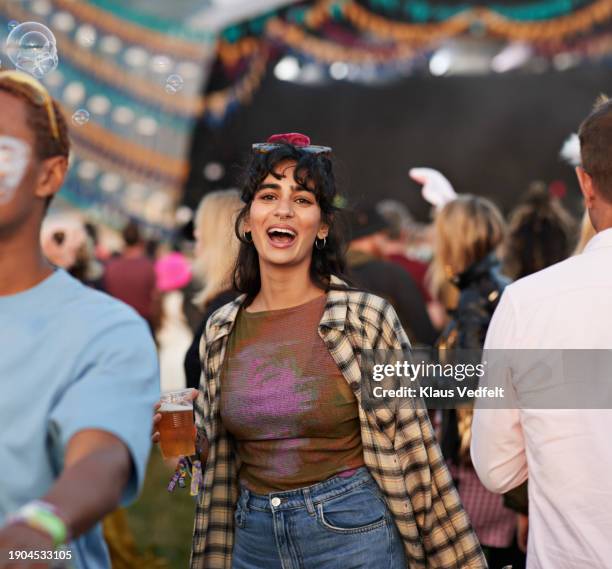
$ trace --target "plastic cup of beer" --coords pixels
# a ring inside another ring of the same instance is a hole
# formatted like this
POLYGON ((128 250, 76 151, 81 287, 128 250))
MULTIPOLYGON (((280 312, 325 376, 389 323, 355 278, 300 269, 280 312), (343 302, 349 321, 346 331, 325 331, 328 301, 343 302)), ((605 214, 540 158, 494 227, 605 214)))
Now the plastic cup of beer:
POLYGON ((161 421, 159 422, 160 444, 162 455, 165 459, 195 454, 195 433, 193 415, 193 402, 190 396, 191 389, 163 393, 160 401, 161 405, 158 411, 161 415, 161 421))

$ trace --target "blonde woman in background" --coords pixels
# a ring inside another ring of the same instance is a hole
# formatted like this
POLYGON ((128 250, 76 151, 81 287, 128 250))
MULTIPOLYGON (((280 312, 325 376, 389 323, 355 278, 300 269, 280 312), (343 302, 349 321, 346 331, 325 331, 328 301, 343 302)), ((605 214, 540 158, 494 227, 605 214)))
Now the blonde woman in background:
MULTIPOLYGON (((434 297, 440 300, 451 314, 458 308, 461 290, 461 275, 487 257, 491 262, 498 257, 494 254, 502 244, 506 235, 506 226, 501 213, 493 203, 484 198, 463 194, 439 209, 434 220, 434 253, 427 277, 429 287, 434 297)), ((499 274, 499 261, 494 268, 499 274)), ((483 336, 480 345, 485 341, 483 336)))
MULTIPOLYGON (((437 212, 434 224, 434 255, 430 271, 430 277, 434 292, 438 294, 449 310, 450 321, 438 341, 439 350, 478 350, 482 348, 491 318, 503 291, 509 280, 501 272, 499 251, 504 243, 507 231, 502 214, 492 202, 482 197, 463 194, 445 205, 437 212)), ((516 529, 516 515, 504 506, 502 496, 490 493, 480 482, 472 466, 469 454, 471 435, 472 408, 460 408, 442 412, 441 448, 457 484, 458 491, 491 567, 499 567, 511 564, 517 569, 525 565, 513 543, 516 529)))
POLYGON ((506 224, 498 208, 486 198, 464 194, 447 204, 437 212, 434 224, 434 254, 428 277, 433 293, 442 299, 452 319, 437 342, 441 348, 477 349, 483 346, 489 321, 503 289, 509 281, 502 273, 498 254, 506 236, 506 224), (478 308, 478 314, 473 313, 478 308))
POLYGON ((235 298, 237 294, 232 288, 232 276, 240 244, 234 232, 235 219, 243 205, 238 190, 223 190, 209 193, 201 201, 196 212, 194 235, 196 239, 195 256, 193 267, 194 273, 205 285, 192 301, 203 311, 204 315, 198 328, 195 332, 193 342, 185 356, 184 365, 187 387, 198 388, 200 379, 201 369, 199 355, 199 344, 208 317, 219 308, 235 298))

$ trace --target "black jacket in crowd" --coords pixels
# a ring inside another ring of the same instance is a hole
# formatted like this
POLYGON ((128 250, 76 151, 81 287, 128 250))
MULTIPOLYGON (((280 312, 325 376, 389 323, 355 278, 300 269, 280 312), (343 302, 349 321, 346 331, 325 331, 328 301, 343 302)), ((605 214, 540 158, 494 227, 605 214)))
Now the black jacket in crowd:
POLYGON ((481 349, 484 343, 489 324, 505 287, 510 283, 509 279, 501 273, 501 265, 495 254, 492 253, 470 266, 467 270, 455 277, 453 281, 460 291, 460 295, 457 308, 450 313, 452 319, 443 332, 438 340, 438 345, 450 349, 481 349))

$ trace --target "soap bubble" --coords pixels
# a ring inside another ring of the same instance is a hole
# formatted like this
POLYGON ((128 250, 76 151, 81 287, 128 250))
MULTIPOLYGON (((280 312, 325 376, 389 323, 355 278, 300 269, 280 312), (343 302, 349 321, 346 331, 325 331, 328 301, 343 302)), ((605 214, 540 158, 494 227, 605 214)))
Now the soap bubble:
POLYGON ((165 88, 166 92, 170 94, 174 94, 182 90, 184 83, 183 79, 180 75, 172 74, 167 79, 165 88))
POLYGON ((78 109, 72 116, 72 123, 76 126, 82 126, 89 121, 90 115, 88 111, 84 109, 78 109))
POLYGON ((56 42, 54 35, 46 26, 36 22, 25 22, 14 27, 9 34, 6 41, 6 53, 15 67, 40 79, 58 66, 58 58, 56 42))
POLYGON ((8 25, 9 30, 12 30, 19 25, 19 22, 15 20, 11 20, 8 24, 8 25))

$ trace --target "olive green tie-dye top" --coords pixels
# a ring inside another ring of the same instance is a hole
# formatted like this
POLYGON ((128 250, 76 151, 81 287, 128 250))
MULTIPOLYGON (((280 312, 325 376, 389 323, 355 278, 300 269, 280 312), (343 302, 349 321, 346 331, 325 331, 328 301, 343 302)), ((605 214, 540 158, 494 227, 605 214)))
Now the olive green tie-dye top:
POLYGON ((287 309, 250 313, 241 308, 228 343, 228 350, 221 377, 220 413, 224 426, 233 437, 241 464, 239 475, 242 484, 252 491, 262 494, 293 489, 317 483, 339 473, 364 465, 357 400, 318 334, 318 326, 327 299, 324 295, 302 305, 287 309))

